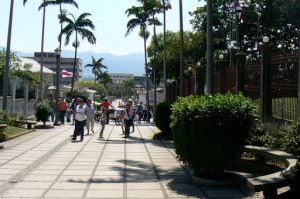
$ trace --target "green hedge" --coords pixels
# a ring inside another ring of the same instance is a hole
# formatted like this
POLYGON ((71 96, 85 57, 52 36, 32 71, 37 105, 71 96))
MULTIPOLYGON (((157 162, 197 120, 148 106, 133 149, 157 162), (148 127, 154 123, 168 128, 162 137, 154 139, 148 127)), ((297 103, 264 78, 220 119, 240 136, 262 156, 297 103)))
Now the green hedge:
POLYGON ((234 160, 239 157, 251 129, 254 125, 257 118, 255 114, 256 106, 247 98, 240 94, 235 95, 231 94, 215 94, 217 95, 195 96, 191 96, 179 99, 172 107, 172 113, 171 117, 172 121, 171 125, 176 152, 181 160, 185 163, 189 164, 194 170, 195 174, 198 175, 203 172, 222 172, 226 164, 230 161, 234 160))
POLYGON ((162 131, 162 133, 168 136, 172 135, 171 134, 171 130, 170 126, 171 120, 170 118, 171 114, 171 107, 170 103, 164 102, 160 102, 162 103, 157 104, 155 115, 155 123, 158 128, 162 131))

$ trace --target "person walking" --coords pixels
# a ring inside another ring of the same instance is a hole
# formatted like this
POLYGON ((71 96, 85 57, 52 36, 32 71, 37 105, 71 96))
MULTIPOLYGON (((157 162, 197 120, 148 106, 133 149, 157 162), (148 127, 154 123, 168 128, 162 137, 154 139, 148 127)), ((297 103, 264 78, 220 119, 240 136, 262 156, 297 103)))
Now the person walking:
POLYGON ((65 119, 65 115, 67 107, 66 103, 63 98, 60 98, 58 103, 58 107, 60 120, 62 125, 64 125, 65 119))
POLYGON ((76 96, 72 101, 71 107, 71 111, 73 115, 71 116, 73 116, 72 119, 72 125, 76 124, 75 123, 76 109, 77 104, 78 104, 76 96))
POLYGON ((125 137, 126 139, 129 135, 130 131, 130 126, 131 126, 133 122, 134 110, 132 107, 130 102, 127 102, 126 105, 126 107, 123 113, 123 117, 125 128, 125 137))
POLYGON ((106 116, 107 120, 106 118, 106 123, 109 124, 109 107, 113 105, 108 101, 107 97, 105 97, 103 101, 100 105, 104 108, 106 116))
POLYGON ((92 104, 92 102, 89 98, 87 101, 87 106, 86 104, 87 110, 86 124, 87 130, 87 135, 91 134, 89 133, 91 129, 92 134, 94 134, 94 119, 95 113, 94 115, 95 110, 92 104))
POLYGON ((104 131, 106 122, 107 122, 107 118, 105 117, 107 117, 105 111, 105 109, 103 109, 100 117, 101 129, 100 131, 99 138, 103 138, 104 131))
POLYGON ((72 141, 76 141, 77 135, 80 135, 81 141, 83 141, 84 135, 84 127, 86 120, 86 115, 87 111, 86 106, 83 105, 83 101, 82 99, 78 99, 78 105, 76 107, 75 123, 75 127, 73 135, 73 137, 72 141))
POLYGON ((51 109, 51 113, 50 118, 51 116, 51 122, 54 122, 55 118, 56 108, 56 102, 51 93, 50 95, 49 93, 48 98, 48 102, 51 109))
POLYGON ((139 116, 139 117, 138 123, 141 123, 141 121, 143 118, 143 108, 144 110, 143 106, 143 102, 139 102, 141 103, 137 106, 137 112, 139 116))

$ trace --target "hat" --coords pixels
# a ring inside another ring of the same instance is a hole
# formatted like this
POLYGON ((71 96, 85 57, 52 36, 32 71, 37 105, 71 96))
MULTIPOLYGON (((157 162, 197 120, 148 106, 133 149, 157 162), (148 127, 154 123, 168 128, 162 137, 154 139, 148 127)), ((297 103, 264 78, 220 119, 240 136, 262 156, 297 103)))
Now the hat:
POLYGON ((132 99, 130 98, 127 100, 130 102, 132 102, 132 99))

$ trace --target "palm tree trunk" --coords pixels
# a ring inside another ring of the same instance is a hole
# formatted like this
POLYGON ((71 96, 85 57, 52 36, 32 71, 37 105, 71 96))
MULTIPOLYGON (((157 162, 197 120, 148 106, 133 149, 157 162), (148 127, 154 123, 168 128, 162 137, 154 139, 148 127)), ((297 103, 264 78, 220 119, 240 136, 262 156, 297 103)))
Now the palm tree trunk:
MULTIPOLYGON (((46 7, 43 7, 43 15, 42 30, 41 47, 41 51, 40 68, 40 79, 39 84, 40 82, 39 87, 39 96, 42 100, 43 98, 43 80, 44 82, 43 77, 43 65, 44 49, 44 39, 45 25, 45 21, 46 7)), ((45 0, 44 0, 44 2, 45 4, 45 0)))
MULTIPOLYGON (((153 80, 154 84, 154 99, 153 114, 153 119, 155 118, 155 114, 156 110, 157 101, 156 97, 157 99, 156 86, 156 70, 155 66, 153 66, 154 74, 154 78, 153 76, 154 82, 153 80)), ((156 58, 157 49, 156 32, 156 27, 155 23, 153 28, 154 36, 154 61, 156 58)), ((154 16, 153 14, 153 18, 154 20, 154 16)))
POLYGON ((166 73, 167 75, 166 68, 167 61, 166 54, 166 9, 165 0, 163 0, 163 71, 164 87, 164 101, 167 101, 167 77, 166 73))
POLYGON ((77 53, 77 49, 79 45, 78 42, 78 37, 77 32, 76 30, 75 37, 75 46, 74 44, 75 50, 74 62, 73 69, 72 83, 71 86, 71 95, 73 94, 74 86, 75 73, 76 65, 77 53))
POLYGON ((8 32, 7 42, 6 53, 6 60, 4 69, 3 87, 3 99, 2 110, 5 112, 7 109, 7 104, 8 86, 8 76, 10 60, 10 55, 11 37, 12 26, 13 16, 13 12, 14 0, 11 0, 10 11, 9 19, 8 32))
POLYGON ((146 32, 145 27, 143 31, 144 33, 144 52, 145 66, 146 82, 146 99, 147 115, 147 122, 151 121, 148 119, 150 119, 149 116, 149 87, 148 76, 147 63, 147 59, 146 44, 146 32))

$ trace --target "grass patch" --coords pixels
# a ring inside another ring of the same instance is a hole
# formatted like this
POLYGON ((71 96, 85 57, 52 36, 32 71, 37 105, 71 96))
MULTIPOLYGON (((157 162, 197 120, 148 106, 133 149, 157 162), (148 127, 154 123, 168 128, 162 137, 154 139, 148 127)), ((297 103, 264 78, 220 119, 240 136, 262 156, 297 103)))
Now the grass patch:
POLYGON ((7 129, 6 127, 3 133, 6 133, 8 138, 13 137, 17 135, 21 134, 29 130, 25 128, 16 127, 12 126, 7 126, 7 129))

